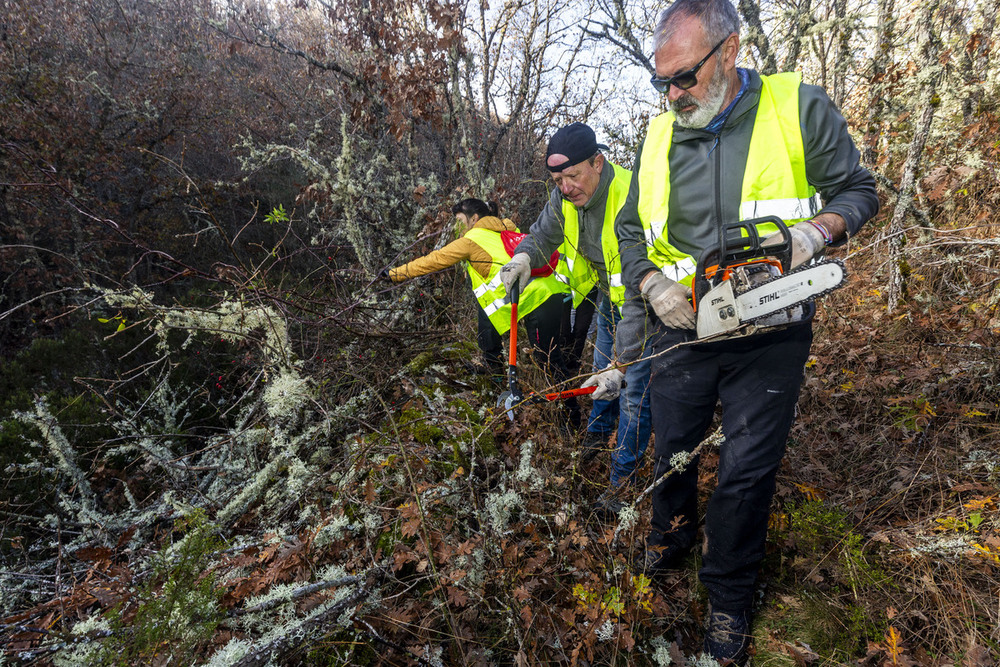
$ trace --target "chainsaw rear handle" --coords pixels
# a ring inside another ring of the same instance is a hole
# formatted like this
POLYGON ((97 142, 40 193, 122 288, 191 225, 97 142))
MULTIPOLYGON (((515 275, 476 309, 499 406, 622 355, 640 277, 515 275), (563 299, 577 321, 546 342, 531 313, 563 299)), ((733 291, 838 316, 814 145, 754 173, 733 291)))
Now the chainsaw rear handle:
POLYGON ((782 273, 787 273, 791 269, 792 248, 790 232, 784 221, 774 215, 724 224, 720 232, 720 243, 708 247, 701 255, 698 262, 692 287, 692 301, 696 308, 701 295, 705 294, 715 285, 707 274, 718 276, 729 266, 746 263, 757 258, 774 257, 780 262, 782 273), (768 223, 775 225, 782 240, 764 247, 758 226, 768 223))

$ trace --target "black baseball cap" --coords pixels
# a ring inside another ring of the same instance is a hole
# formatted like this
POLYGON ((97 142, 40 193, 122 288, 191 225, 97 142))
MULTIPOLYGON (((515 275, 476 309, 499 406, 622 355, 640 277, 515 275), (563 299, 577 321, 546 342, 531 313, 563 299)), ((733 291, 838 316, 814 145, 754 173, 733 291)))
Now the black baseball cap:
POLYGON ((610 150, 607 146, 597 143, 595 133, 587 124, 575 122, 556 131, 549 141, 546 154, 546 167, 551 172, 560 172, 565 169, 588 159, 600 150, 610 150), (548 166, 548 158, 555 154, 561 154, 567 157, 567 161, 555 167, 548 166))

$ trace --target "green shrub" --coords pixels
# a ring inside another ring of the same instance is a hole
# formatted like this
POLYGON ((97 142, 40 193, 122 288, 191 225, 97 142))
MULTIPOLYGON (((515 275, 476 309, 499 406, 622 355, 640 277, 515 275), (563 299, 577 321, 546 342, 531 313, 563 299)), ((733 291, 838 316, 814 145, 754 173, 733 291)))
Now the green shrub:
POLYGON ((159 552, 155 557, 153 574, 137 593, 138 606, 131 615, 129 606, 120 606, 112 612, 110 623, 112 633, 100 652, 100 665, 127 666, 141 664, 190 665, 196 648, 212 637, 223 614, 220 603, 224 590, 216 584, 215 575, 205 572, 213 555, 222 545, 213 525, 208 523, 202 510, 195 510, 181 521, 178 527, 187 533, 178 543, 159 552))

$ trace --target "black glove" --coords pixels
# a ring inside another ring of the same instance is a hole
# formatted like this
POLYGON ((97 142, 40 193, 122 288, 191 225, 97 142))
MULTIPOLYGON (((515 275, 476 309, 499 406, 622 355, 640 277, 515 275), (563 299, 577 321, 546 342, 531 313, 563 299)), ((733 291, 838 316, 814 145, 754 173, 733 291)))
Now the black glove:
POLYGON ((377 279, 387 282, 392 282, 390 277, 388 268, 382 268, 377 275, 377 279))

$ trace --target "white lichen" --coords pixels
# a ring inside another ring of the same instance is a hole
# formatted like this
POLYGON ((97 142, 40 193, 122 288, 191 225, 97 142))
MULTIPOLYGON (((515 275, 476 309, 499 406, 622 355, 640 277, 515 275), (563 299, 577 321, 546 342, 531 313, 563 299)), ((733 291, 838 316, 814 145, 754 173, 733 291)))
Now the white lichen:
POLYGON ((532 462, 534 446, 533 442, 529 439, 522 444, 518 469, 515 473, 515 479, 523 484, 525 484, 530 491, 537 491, 544 487, 545 479, 541 471, 533 467, 532 462))
POLYGON ((205 667, 228 667, 236 664, 246 656, 252 648, 253 644, 243 639, 236 638, 231 640, 220 649, 213 654, 205 664, 205 667))
POLYGON ((670 465, 672 469, 678 473, 683 472, 686 467, 690 462, 692 458, 690 452, 676 452, 670 459, 670 465))
POLYGON ((295 416, 306 404, 311 398, 311 392, 310 381, 291 368, 283 368, 270 383, 263 393, 263 402, 270 417, 277 419, 295 416))
POLYGON ((500 490, 502 491, 487 494, 485 501, 486 510, 491 527, 499 533, 504 532, 507 528, 513 512, 522 506, 524 500, 513 490, 500 490))
POLYGON ((601 642, 609 641, 614 638, 616 629, 616 624, 609 619, 607 619, 595 632, 597 639, 601 642))
POLYGON ((659 667, 668 667, 674 662, 669 649, 670 645, 665 638, 661 636, 657 636, 650 639, 650 656, 653 662, 659 667))
POLYGON ((626 504, 621 510, 618 515, 619 526, 621 531, 627 531, 633 528, 637 523, 640 517, 641 516, 633 504, 626 504))

